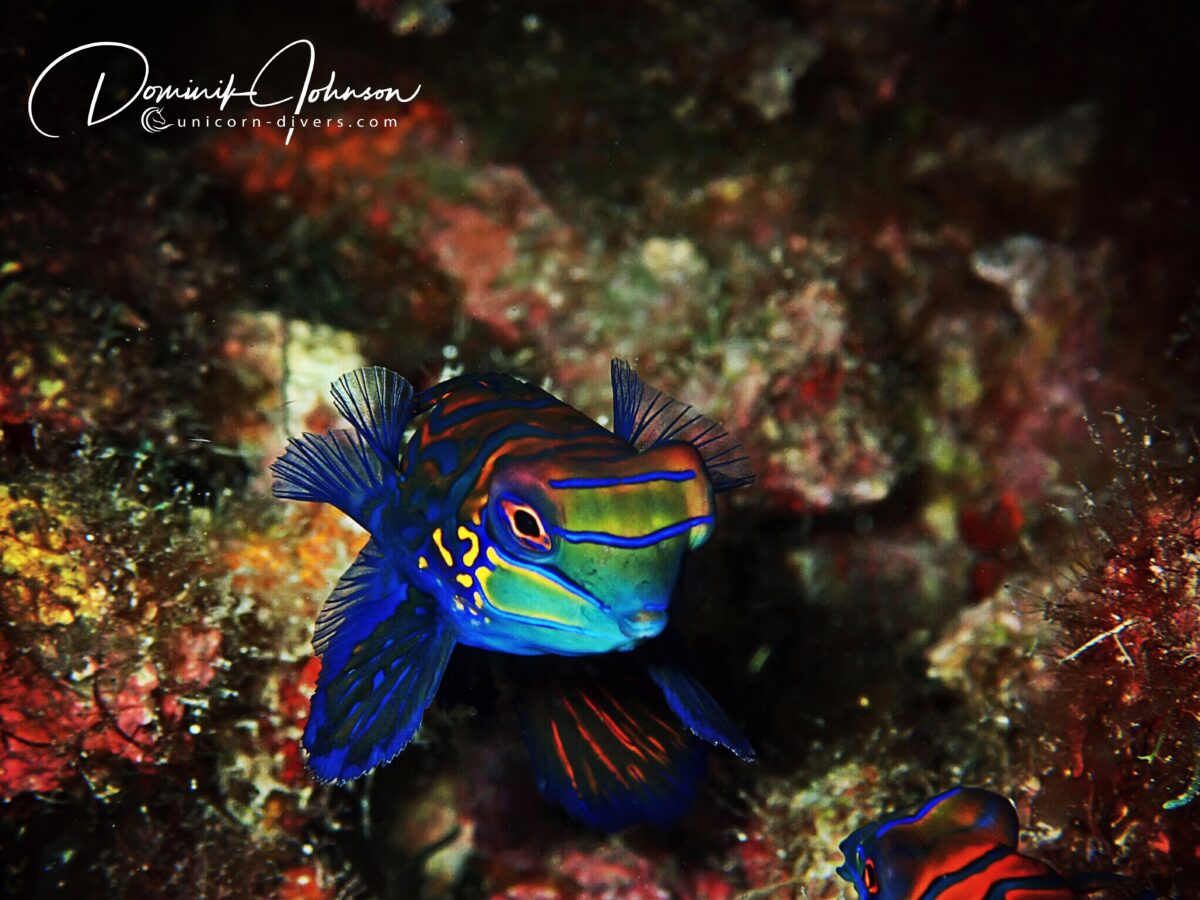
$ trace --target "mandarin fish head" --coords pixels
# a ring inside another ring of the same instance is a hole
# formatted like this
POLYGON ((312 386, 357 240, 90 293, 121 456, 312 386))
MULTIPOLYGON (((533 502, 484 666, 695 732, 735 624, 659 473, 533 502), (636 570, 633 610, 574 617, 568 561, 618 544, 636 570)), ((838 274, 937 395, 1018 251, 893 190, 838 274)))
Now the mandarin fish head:
POLYGON ((524 653, 592 654, 627 649, 662 632, 684 554, 707 540, 714 523, 713 491, 698 454, 691 445, 675 442, 642 453, 561 455, 507 459, 494 468, 482 513, 483 559, 476 571, 484 605, 490 616, 488 645, 522 645, 524 653))
POLYGON ((874 839, 881 823, 872 823, 858 829, 840 843, 839 848, 844 857, 844 863, 836 869, 837 874, 844 880, 852 884, 856 891, 859 899, 878 898, 880 894, 879 854, 874 839))
POLYGON ((963 859, 974 858, 991 847, 1015 852, 1018 834, 1018 821, 1012 804, 1003 796, 978 788, 958 787, 931 798, 914 811, 895 813, 857 829, 838 846, 846 860, 837 870, 838 875, 854 886, 861 900, 897 900, 911 896, 914 886, 933 875, 941 875, 958 867, 963 859))

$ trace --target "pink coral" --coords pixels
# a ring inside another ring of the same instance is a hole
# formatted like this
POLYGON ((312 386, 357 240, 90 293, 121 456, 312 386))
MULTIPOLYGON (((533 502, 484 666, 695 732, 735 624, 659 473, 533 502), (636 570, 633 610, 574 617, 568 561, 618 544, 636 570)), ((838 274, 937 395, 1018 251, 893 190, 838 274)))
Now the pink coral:
POLYGON ((59 788, 78 777, 83 759, 92 754, 106 754, 138 763, 155 761, 155 736, 145 729, 154 721, 156 674, 148 662, 107 702, 100 695, 97 681, 92 696, 40 672, 31 658, 0 638, 0 742, 5 750, 0 759, 0 797, 9 799, 25 791, 48 792, 59 788))

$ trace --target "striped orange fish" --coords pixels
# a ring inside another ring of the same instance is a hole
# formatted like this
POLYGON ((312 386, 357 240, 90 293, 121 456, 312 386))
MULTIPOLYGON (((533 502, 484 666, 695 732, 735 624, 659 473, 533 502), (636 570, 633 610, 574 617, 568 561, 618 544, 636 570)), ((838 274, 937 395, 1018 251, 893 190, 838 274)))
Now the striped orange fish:
POLYGON ((1092 874, 1062 877, 1044 862, 1018 853, 1019 822, 1013 804, 1003 796, 981 788, 957 787, 931 798, 913 812, 895 813, 856 830, 839 845, 846 860, 837 873, 855 887, 860 900, 1066 900, 1107 888, 1133 888, 1133 882, 1120 876, 1092 874))
MULTIPOLYGON (((359 369, 333 384, 334 404, 354 428, 295 439, 274 466, 276 497, 333 504, 364 527, 372 539, 339 582, 317 620, 313 644, 323 665, 304 737, 309 765, 321 780, 351 780, 396 756, 410 740, 435 693, 455 643, 521 656, 597 657, 639 647, 662 632, 684 555, 705 542, 715 525, 714 493, 744 485, 754 478, 742 447, 716 423, 641 381, 627 364, 613 361, 614 426, 612 431, 537 387, 501 374, 459 376, 416 395, 403 377, 381 368, 359 369)), ((524 729, 544 792, 591 825, 613 830, 641 820, 665 822, 685 808, 703 763, 697 738, 750 759, 754 751, 708 692, 669 656, 638 653, 636 666, 588 664, 555 674, 552 694, 540 677, 521 706, 524 729)))

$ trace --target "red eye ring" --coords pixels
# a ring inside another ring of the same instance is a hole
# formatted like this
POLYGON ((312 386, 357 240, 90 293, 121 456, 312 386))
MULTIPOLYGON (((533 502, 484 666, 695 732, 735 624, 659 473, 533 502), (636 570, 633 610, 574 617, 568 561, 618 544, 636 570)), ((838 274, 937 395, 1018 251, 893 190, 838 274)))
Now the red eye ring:
POLYGON ((875 864, 870 858, 864 864, 862 873, 864 886, 871 895, 879 894, 880 886, 875 864))
POLYGON ((500 506, 512 535, 523 545, 530 549, 547 552, 551 549, 551 540, 539 514, 532 506, 515 500, 501 499, 500 506))

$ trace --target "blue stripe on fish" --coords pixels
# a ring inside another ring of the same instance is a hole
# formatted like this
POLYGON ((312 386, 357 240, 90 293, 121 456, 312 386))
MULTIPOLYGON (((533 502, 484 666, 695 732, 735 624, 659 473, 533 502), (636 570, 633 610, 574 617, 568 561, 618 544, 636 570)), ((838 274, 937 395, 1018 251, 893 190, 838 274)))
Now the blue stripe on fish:
POLYGON ((548 408, 561 402, 552 396, 545 396, 525 400, 511 397, 506 397, 493 401, 485 401, 466 406, 450 414, 436 415, 431 421, 431 434, 441 434, 476 417, 493 412, 506 412, 515 408, 531 410, 548 408))
POLYGON ((628 549, 651 546, 664 540, 683 534, 700 525, 712 524, 713 516, 696 516, 643 535, 627 536, 612 534, 607 532, 577 531, 562 529, 554 529, 555 534, 572 543, 592 543, 628 549))
POLYGON ((681 471, 679 472, 650 472, 632 476, 622 477, 553 479, 549 481, 550 487, 558 489, 576 489, 597 488, 662 481, 680 482, 694 479, 696 473, 692 471, 681 471))
POLYGON ((876 834, 876 838, 881 838, 894 828, 900 826, 918 823, 944 801, 958 794, 962 788, 954 788, 930 799, 915 813, 909 816, 892 820, 883 825, 876 834))

